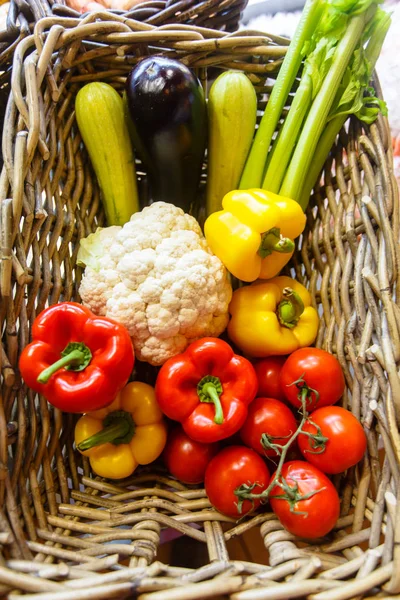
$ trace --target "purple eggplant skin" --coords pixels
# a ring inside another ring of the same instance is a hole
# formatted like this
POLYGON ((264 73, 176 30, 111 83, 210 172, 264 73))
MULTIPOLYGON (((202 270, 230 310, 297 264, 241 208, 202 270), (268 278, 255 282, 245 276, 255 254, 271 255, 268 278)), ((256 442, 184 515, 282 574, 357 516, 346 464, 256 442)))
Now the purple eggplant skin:
POLYGON ((207 111, 204 93, 198 78, 181 62, 167 58, 155 56, 143 59, 130 73, 126 82, 126 97, 130 120, 130 130, 133 143, 145 167, 148 177, 151 202, 162 201, 172 203, 188 213, 195 200, 198 191, 207 140, 207 111))

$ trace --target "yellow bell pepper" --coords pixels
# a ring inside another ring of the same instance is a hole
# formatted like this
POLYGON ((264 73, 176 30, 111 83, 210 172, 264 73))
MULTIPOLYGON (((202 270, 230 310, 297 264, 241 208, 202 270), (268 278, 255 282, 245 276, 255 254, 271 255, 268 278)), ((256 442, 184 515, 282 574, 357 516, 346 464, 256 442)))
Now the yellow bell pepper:
POLYGON ((268 279, 277 275, 292 256, 295 247, 293 240, 301 234, 305 226, 306 217, 298 203, 292 200, 261 189, 251 189, 249 190, 235 190, 225 195, 222 201, 223 210, 211 214, 207 219, 204 226, 205 237, 212 251, 222 262, 231 274, 240 280, 247 282, 252 282, 259 278, 268 279))
POLYGON ((228 327, 228 334, 234 344, 250 357, 266 357, 272 355, 285 355, 291 353, 299 348, 311 345, 315 340, 318 331, 319 321, 318 313, 311 305, 311 296, 305 287, 295 280, 285 276, 279 276, 266 282, 258 281, 249 286, 238 288, 233 294, 229 309, 231 317, 228 327))
POLYGON ((154 388, 144 383, 138 382, 133 382, 127 384, 110 405, 103 409, 87 413, 80 418, 75 427, 75 441, 77 449, 84 455, 89 457, 90 463, 93 470, 99 476, 112 479, 120 479, 130 476, 139 464, 146 465, 157 459, 163 450, 167 440, 167 430, 162 413, 157 403, 154 388))

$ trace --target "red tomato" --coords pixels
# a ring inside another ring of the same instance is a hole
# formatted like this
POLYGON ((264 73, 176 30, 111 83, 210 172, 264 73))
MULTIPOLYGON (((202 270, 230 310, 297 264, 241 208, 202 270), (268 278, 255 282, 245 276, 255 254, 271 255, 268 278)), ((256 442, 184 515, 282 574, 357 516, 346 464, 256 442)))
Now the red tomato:
POLYGON ((279 376, 282 368, 286 360, 287 356, 271 356, 269 357, 258 361, 253 365, 257 376, 259 386, 258 389, 258 396, 273 398, 284 401, 285 400, 285 396, 281 388, 279 381, 279 376))
POLYGON ((273 398, 256 398, 249 406, 248 416, 240 432, 243 443, 258 452, 259 454, 272 457, 277 455, 276 451, 272 449, 265 449, 260 441, 263 434, 271 438, 270 441, 276 444, 285 445, 290 437, 294 434, 297 428, 296 421, 290 409, 280 401, 273 398))
POLYGON ((287 399, 294 407, 301 407, 300 397, 302 383, 294 384, 298 380, 303 379, 310 392, 307 398, 306 408, 310 411, 320 407, 334 404, 340 399, 344 392, 345 388, 345 381, 342 369, 337 359, 329 353, 319 348, 310 348, 309 347, 299 349, 292 353, 288 358, 282 368, 280 375, 280 383, 287 399), (318 398, 312 390, 318 391, 318 398))
POLYGON ((267 488, 270 479, 269 470, 261 457, 251 449, 240 446, 232 446, 225 448, 212 459, 207 468, 205 476, 205 490, 212 505, 221 513, 234 518, 239 518, 260 505, 260 499, 255 499, 253 503, 249 500, 244 501, 240 513, 238 509, 238 497, 234 494, 235 490, 243 484, 255 483, 257 484, 252 491, 256 494, 260 493, 267 488))
POLYGON ((273 488, 269 497, 272 509, 286 530, 297 536, 311 539, 324 536, 332 530, 339 516, 340 510, 340 501, 337 491, 328 477, 314 466, 304 461, 292 461, 284 464, 282 470, 282 476, 290 488, 298 488, 293 493, 294 497, 292 504, 286 499, 272 497, 285 494, 284 490, 278 485, 273 488), (318 490, 322 490, 306 499, 302 500, 300 498, 318 490), (296 502, 296 494, 299 498, 296 502))
MULTIPOLYGON (((310 420, 320 428, 320 434, 328 439, 322 446, 307 435, 300 434, 298 438, 299 447, 305 459, 325 473, 334 474, 343 472, 360 461, 366 451, 367 440, 362 426, 352 413, 340 407, 334 406, 320 408, 311 413, 310 420)), ((317 434, 317 427, 307 420, 302 429, 312 434, 317 434)))
POLYGON ((184 483, 191 484, 195 484, 203 482, 206 469, 210 461, 218 451, 219 447, 217 443, 206 444, 194 441, 184 432, 181 426, 177 426, 169 433, 167 443, 163 453, 163 459, 170 473, 175 477, 184 483))

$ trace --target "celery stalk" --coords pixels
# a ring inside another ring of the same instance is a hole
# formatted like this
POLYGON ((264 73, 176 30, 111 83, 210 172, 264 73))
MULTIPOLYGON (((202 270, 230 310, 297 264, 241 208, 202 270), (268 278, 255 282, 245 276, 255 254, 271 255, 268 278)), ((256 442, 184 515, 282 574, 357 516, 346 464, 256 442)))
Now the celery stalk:
POLYGON ((373 25, 371 36, 365 51, 366 58, 370 64, 370 73, 372 74, 381 52, 384 41, 391 24, 391 14, 387 13, 379 7, 377 13, 375 16, 375 22, 371 25, 373 25))
MULTIPOLYGON (((332 147, 340 131, 348 117, 355 111, 351 110, 346 114, 340 114, 333 117, 326 126, 320 138, 311 163, 307 171, 306 177, 300 194, 298 195, 297 200, 304 211, 306 210, 311 192, 314 186, 332 147)), ((390 15, 379 9, 376 20, 373 24, 371 37, 365 50, 365 60, 368 67, 368 71, 365 76, 367 82, 370 79, 381 51, 386 35, 391 23, 391 19, 390 15)), ((374 118, 374 112, 369 120, 372 122, 374 118)), ((366 120, 365 116, 361 113, 360 118, 366 120)))
POLYGON ((281 67, 266 108, 255 137, 243 171, 239 187, 245 189, 261 187, 262 179, 267 156, 273 135, 280 118, 288 96, 299 70, 304 54, 305 43, 311 38, 318 23, 325 5, 325 0, 307 0, 301 19, 281 67))
POLYGON ((343 37, 337 45, 331 68, 326 76, 309 112, 294 153, 279 192, 282 195, 296 200, 300 194, 317 145, 325 125, 339 86, 350 61, 352 55, 358 44, 366 25, 376 11, 376 6, 372 5, 368 11, 352 17, 343 37))
POLYGON ((300 85, 297 91, 288 115, 285 121, 280 134, 270 153, 272 159, 268 162, 267 169, 263 183, 263 188, 274 193, 278 193, 285 175, 285 171, 293 153, 294 146, 299 136, 300 129, 311 105, 312 101, 312 82, 310 76, 307 74, 302 77, 300 85))
MULTIPOLYGON (((279 143, 275 141, 268 155, 263 183, 263 188, 278 193, 285 175, 286 169, 291 159, 303 125, 313 101, 318 93, 325 78, 332 64, 338 38, 338 30, 331 25, 338 21, 326 19, 320 23, 321 29, 317 29, 309 43, 311 51, 305 59, 300 84, 282 128, 283 138, 279 143)), ((345 15, 341 20, 342 24, 348 20, 345 15)))
POLYGON ((311 192, 324 165, 337 136, 348 117, 348 115, 339 115, 328 123, 321 136, 316 149, 310 166, 307 172, 305 181, 300 195, 298 194, 296 199, 304 211, 306 210, 309 200, 311 192))

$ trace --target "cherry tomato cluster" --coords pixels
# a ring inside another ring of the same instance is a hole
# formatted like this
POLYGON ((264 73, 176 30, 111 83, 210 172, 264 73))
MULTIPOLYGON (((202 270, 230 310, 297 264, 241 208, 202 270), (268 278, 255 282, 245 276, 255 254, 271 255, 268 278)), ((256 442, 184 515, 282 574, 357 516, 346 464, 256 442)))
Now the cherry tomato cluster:
POLYGON ((353 414, 340 406, 335 406, 345 391, 345 380, 340 364, 334 356, 324 350, 309 347, 297 350, 287 357, 277 356, 259 360, 253 365, 258 379, 258 395, 249 405, 246 421, 236 436, 214 443, 200 443, 191 439, 178 424, 171 432, 164 453, 164 461, 171 474, 184 483, 193 484, 204 482, 206 492, 212 505, 223 514, 238 519, 267 501, 287 531, 304 538, 316 538, 327 534, 334 526, 339 516, 340 500, 336 489, 328 476, 346 471, 361 460, 366 450, 366 437, 362 426, 353 414))

